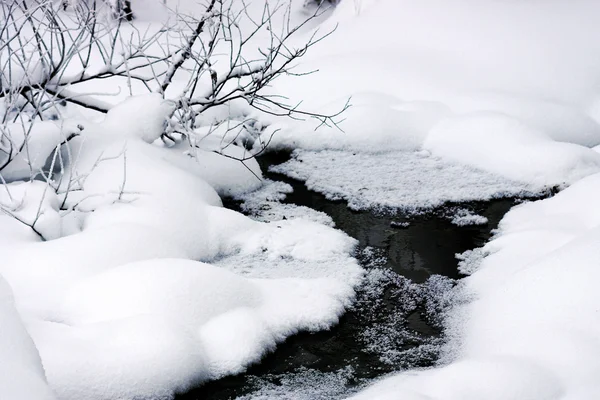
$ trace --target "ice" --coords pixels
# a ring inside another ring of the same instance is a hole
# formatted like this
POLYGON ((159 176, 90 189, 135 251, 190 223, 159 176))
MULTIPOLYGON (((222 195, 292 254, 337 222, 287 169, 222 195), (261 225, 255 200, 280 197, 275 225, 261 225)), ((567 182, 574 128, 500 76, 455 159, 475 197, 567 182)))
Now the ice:
POLYGON ((346 393, 348 384, 353 380, 353 372, 352 368, 346 368, 336 371, 327 373, 308 369, 302 369, 296 373, 279 376, 269 376, 265 379, 256 378, 252 383, 259 388, 257 391, 248 395, 240 396, 238 400, 267 400, 271 399, 294 400, 330 400, 340 398, 346 393))
POLYGON ((305 151, 299 150, 293 153, 292 159, 282 164, 272 167, 271 171, 284 174, 292 178, 304 181, 308 188, 324 194, 329 199, 347 201, 350 208, 357 210, 373 209, 392 212, 398 210, 410 213, 437 207, 447 202, 461 202, 475 200, 485 200, 508 196, 529 196, 547 189, 546 185, 533 185, 517 181, 511 181, 496 175, 433 157, 426 152, 387 152, 369 153, 326 150, 322 151, 305 151))
POLYGON ((286 219, 292 219, 301 218, 310 220, 328 226, 334 227, 335 225, 331 217, 325 213, 313 209, 305 206, 300 206, 293 204, 287 204, 283 202, 289 193, 293 191, 292 186, 284 182, 265 179, 262 187, 257 190, 239 196, 235 199, 240 202, 240 208, 251 217, 260 221, 278 221, 286 219))

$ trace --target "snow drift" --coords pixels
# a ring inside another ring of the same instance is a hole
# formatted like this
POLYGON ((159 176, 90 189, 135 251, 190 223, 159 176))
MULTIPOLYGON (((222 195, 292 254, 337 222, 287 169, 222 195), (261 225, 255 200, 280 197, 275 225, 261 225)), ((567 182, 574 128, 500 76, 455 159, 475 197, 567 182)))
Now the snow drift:
POLYGON ((600 392, 597 376, 600 370, 598 358, 600 323, 596 315, 600 305, 597 293, 597 282, 600 277, 597 250, 600 239, 600 215, 595 204, 600 192, 600 174, 595 174, 579 181, 553 198, 524 204, 513 209, 502 220, 496 237, 483 247, 462 255, 462 269, 473 274, 463 281, 464 290, 473 296, 473 301, 454 310, 448 323, 452 340, 448 348, 451 361, 448 365, 431 370, 409 372, 385 379, 351 399, 402 399, 530 399, 567 400, 596 398, 600 392))
POLYGON ((274 146, 318 150, 323 148, 356 152, 414 151, 425 148, 445 160, 462 163, 514 180, 552 186, 570 184, 582 177, 600 171, 600 159, 588 148, 600 144, 600 132, 598 107, 600 71, 600 45, 593 38, 600 33, 594 17, 600 12, 600 4, 594 0, 563 1, 425 0, 341 1, 329 19, 320 26, 321 30, 337 28, 330 37, 306 56, 299 68, 319 71, 302 78, 302 85, 290 77, 277 80, 273 92, 289 95, 291 104, 302 100, 302 107, 321 112, 338 112, 349 97, 352 107, 333 124, 314 130, 321 122, 276 123, 270 129, 282 129, 274 138, 274 146))
POLYGON ((0 199, 6 214, 0 215, 2 260, 0 271, 14 293, 14 302, 33 341, 24 329, 14 308, 8 285, 2 283, 4 327, 0 340, 1 357, 13 361, 0 386, 0 395, 9 398, 17 390, 20 398, 53 399, 52 391, 60 400, 85 400, 149 398, 166 399, 203 381, 242 371, 285 338, 301 330, 325 329, 335 323, 353 297, 353 286, 361 279, 362 271, 350 254, 356 242, 339 231, 310 221, 296 220, 269 224, 257 222, 222 207, 217 191, 201 177, 211 174, 215 183, 222 172, 235 192, 252 190, 261 185, 255 174, 261 173, 254 160, 247 162, 256 173, 225 158, 211 158, 200 163, 180 149, 152 144, 162 131, 163 122, 172 105, 155 95, 131 97, 108 114, 103 122, 73 121, 84 128, 63 158, 71 160, 59 181, 58 195, 47 183, 38 181, 11 183, 2 188, 0 199), (223 264, 232 256, 242 269, 260 254, 265 265, 259 278, 246 277, 223 264), (277 271, 277 265, 294 261, 294 274, 277 271), (206 264, 219 259, 221 266, 206 264))

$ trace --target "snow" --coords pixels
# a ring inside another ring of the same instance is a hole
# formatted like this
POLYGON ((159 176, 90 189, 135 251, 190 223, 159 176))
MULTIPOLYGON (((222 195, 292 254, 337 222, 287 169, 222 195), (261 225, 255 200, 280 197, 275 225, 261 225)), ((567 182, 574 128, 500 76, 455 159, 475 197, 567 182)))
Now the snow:
MULTIPOLYGON (((335 324, 355 294, 353 288, 362 279, 362 270, 351 256, 357 242, 333 228, 300 218, 271 224, 254 221, 236 212, 223 208, 218 193, 244 193, 262 185, 256 160, 247 163, 258 172, 252 175, 242 163, 211 153, 210 145, 193 155, 184 145, 168 148, 157 142, 172 106, 155 95, 130 98, 110 111, 104 121, 74 120, 68 123, 84 128, 59 155, 66 163, 65 174, 57 174, 47 181, 16 182, 3 186, 0 196, 4 213, 2 217, 3 260, 0 271, 14 292, 15 304, 33 341, 30 347, 37 356, 40 374, 31 376, 31 391, 45 387, 44 372, 50 389, 62 400, 88 400, 148 398, 167 399, 202 382, 243 371, 288 336, 303 330, 321 330, 335 324), (252 267, 253 260, 260 263, 251 276, 235 269, 252 267), (26 224, 39 228, 40 235, 34 234, 26 224)), ((232 146, 229 154, 244 150, 232 146)), ((24 364, 24 375, 33 368, 24 364)), ((2 396, 10 392, 2 386, 2 396)))
POLYGON ((453 224, 458 226, 479 225, 483 225, 488 223, 488 219, 485 217, 474 213, 467 209, 461 208, 455 209, 450 219, 453 224))
POLYGON ((61 399, 100 399, 148 397, 169 398, 172 392, 181 392, 196 384, 228 374, 242 372, 248 364, 258 361, 264 352, 273 348, 288 335, 307 329, 323 329, 334 323, 342 312, 352 291, 334 280, 272 279, 264 280, 247 279, 212 265, 181 259, 159 259, 125 264, 79 281, 66 291, 56 317, 61 323, 47 321, 33 323, 30 329, 41 354, 50 381, 61 399), (333 296, 335 285, 341 288, 333 296))
POLYGON ((137 315, 158 314, 192 326, 201 326, 213 317, 235 308, 244 307, 255 307, 260 301, 260 294, 251 284, 245 284, 244 280, 234 275, 210 265, 186 260, 162 259, 126 264, 78 282, 65 293, 60 313, 64 315, 63 322, 69 325, 88 324, 123 319, 137 315), (102 299, 102 293, 111 292, 110 298, 102 299), (201 308, 196 306, 202 304, 201 308))
POLYGON ((397 399, 418 400, 441 399, 456 400, 460 399, 473 400, 484 398, 494 400, 540 399, 546 400, 557 399, 564 393, 560 385, 553 381, 554 377, 543 368, 533 364, 529 365, 509 357, 498 357, 482 360, 467 360, 455 363, 443 369, 426 371, 421 373, 408 373, 397 378, 385 380, 380 384, 359 394, 351 399, 364 399, 393 400, 397 399))
POLYGON ((240 208, 254 219, 261 221, 278 221, 288 219, 304 218, 324 225, 334 227, 335 225, 331 217, 325 213, 313 209, 305 206, 300 206, 293 204, 287 204, 283 202, 289 194, 293 192, 292 186, 283 182, 264 179, 262 187, 254 191, 246 193, 235 198, 240 204, 240 208))
POLYGON ((514 208, 504 218, 494 239, 480 249, 463 254, 463 271, 473 274, 463 281, 463 291, 474 299, 466 305, 454 309, 447 324, 452 340, 447 350, 450 364, 435 369, 409 372, 385 379, 352 398, 369 399, 431 398, 436 399, 546 399, 553 400, 594 398, 600 391, 596 377, 600 367, 596 356, 600 327, 595 316, 599 306, 596 287, 598 276, 597 244, 600 239, 599 216, 595 203, 600 187, 600 174, 595 174, 579 181, 553 198, 523 204, 514 208))
POLYGON ((545 137, 543 133, 531 129, 517 120, 503 115, 488 113, 478 113, 476 114, 447 120, 439 124, 431 131, 424 144, 424 148, 428 149, 432 154, 446 159, 473 165, 493 173, 502 175, 512 180, 549 186, 570 184, 590 174, 597 172, 600 165, 600 159, 596 153, 590 149, 570 143, 558 143, 545 137))
POLYGON ((47 121, 33 124, 29 122, 9 123, 0 137, 0 150, 2 154, 0 158, 0 165, 6 165, 2 170, 2 178, 8 182, 35 178, 52 158, 58 145, 65 140, 72 134, 80 132, 76 127, 65 126, 59 122, 47 121))
MULTIPOLYGON (((12 218, 25 227, 33 227, 40 237, 37 239, 54 239, 60 237, 63 231, 62 227, 61 218, 58 212, 59 206, 59 200, 52 188, 48 185, 39 181, 31 182, 16 182, 4 185, 2 192, 0 192, 0 210, 4 213, 3 217, 7 219, 12 218)), ((15 238, 6 238, 10 240, 15 238)))
POLYGON ((441 0, 411 1, 380 0, 376 1, 340 2, 329 19, 321 24, 321 32, 336 28, 332 35, 309 52, 300 65, 302 71, 319 71, 301 78, 302 83, 296 83, 296 77, 283 77, 274 83, 273 93, 285 93, 290 104, 301 103, 303 109, 335 116, 349 99, 351 108, 319 128, 321 121, 289 122, 267 116, 262 117, 273 123, 264 134, 264 142, 273 131, 275 148, 317 150, 327 149, 357 152, 410 151, 427 149, 435 156, 499 175, 507 179, 537 185, 566 186, 585 176, 598 172, 600 159, 587 148, 600 144, 597 92, 599 45, 588 40, 599 32, 592 16, 600 11, 598 2, 582 0, 573 5, 562 0, 545 3, 456 0, 450 2, 441 0), (316 97, 313 88, 320 88, 316 97))
POLYGON ((271 168, 272 171, 303 181, 309 189, 322 193, 331 200, 346 200, 350 208, 356 210, 373 210, 411 213, 434 208, 448 202, 460 202, 476 200, 487 200, 508 196, 528 196, 548 189, 545 185, 523 183, 506 179, 500 176, 482 171, 432 156, 429 152, 383 152, 373 153, 326 150, 320 151, 296 150, 289 161, 271 168))
POLYGON ((26 330, 14 304, 14 300, 9 286, 4 279, 0 278, 0 317, 2 321, 2 329, 0 333, 0 352, 3 361, 0 365, 0 385, 2 396, 6 398, 17 398, 25 400, 55 400, 56 398, 48 386, 38 351, 26 330))
MULTIPOLYGON (((297 126, 285 127, 274 135, 272 142, 273 148, 300 148, 311 150, 329 149, 363 151, 400 150, 418 150, 432 127, 450 113, 449 109, 441 103, 416 101, 412 102, 403 102, 391 95, 368 92, 353 93, 350 102, 351 106, 338 117, 334 119, 335 124, 321 126, 320 122, 305 121, 297 126)), ((333 114, 342 110, 344 104, 334 100, 332 104, 325 103, 323 112, 333 114)), ((270 130, 283 128, 275 124, 270 130)))
MULTIPOLYGON (((458 288, 470 301, 456 305, 445 322, 449 339, 441 366, 426 370, 413 370, 385 379, 352 398, 357 399, 417 399, 586 400, 600 397, 598 349, 597 243, 600 239, 600 216, 596 202, 600 191, 600 66, 597 17, 600 5, 596 0, 530 2, 483 0, 347 0, 303 28, 289 48, 311 36, 315 27, 332 35, 313 47, 294 72, 318 71, 309 75, 279 77, 265 92, 305 110, 334 115, 348 102, 352 107, 331 120, 279 118, 236 102, 210 110, 193 121, 201 125, 172 147, 159 141, 175 108, 172 100, 185 88, 189 71, 179 70, 166 94, 139 94, 143 85, 120 78, 69 86, 63 92, 111 109, 104 118, 86 118, 83 111, 64 110, 57 121, 2 123, 1 156, 0 221, 0 316, 3 328, 0 333, 0 397, 39 400, 167 399, 207 380, 242 372, 291 334, 330 328, 351 304, 365 273, 352 256, 358 242, 332 227, 332 219, 319 212, 280 203, 291 190, 286 184, 263 181, 258 163, 249 156, 272 138, 272 149, 295 150, 290 160, 271 170, 296 179, 333 200, 345 200, 353 210, 421 212, 447 203, 539 194, 555 188, 564 189, 554 198, 522 204, 506 214, 494 238, 483 247, 458 255, 462 272, 472 274, 458 288), (223 195, 239 199, 254 220, 222 207, 223 195), (227 120, 249 122, 232 131, 227 120), (5 155, 17 148, 14 160, 5 155)), ((284 377, 284 388, 297 397, 340 396, 353 371, 284 377), (309 380, 308 389, 299 391, 297 382, 309 380), (328 392, 311 390, 328 384, 328 392)), ((122 34, 152 34, 169 18, 163 3, 134 1, 137 24, 122 34)), ((457 225, 486 223, 485 218, 459 208, 450 218, 457 225)), ((243 58, 251 60, 269 35, 262 31, 253 38, 243 58)), ((289 18, 294 26, 307 15, 303 0, 294 0, 289 18)), ((168 6, 193 13, 204 12, 194 1, 180 0, 168 6)), ((370 339, 389 334, 402 319, 374 328, 370 339)), ((279 388, 266 387, 255 398, 290 397, 279 388)), ((214 64, 219 73, 229 65, 225 50, 214 64)), ((247 13, 258 16, 263 10, 261 2, 253 2, 247 13)), ((27 79, 40 80, 44 72, 38 64, 27 79)), ((273 22, 284 23, 288 16, 282 8, 273 22)), ((198 93, 206 91, 210 83, 200 82, 198 93)), ((91 54, 91 64, 99 64, 98 54, 91 54)), ((370 344, 375 353, 382 340, 370 344)))
POLYGON ((156 93, 145 95, 131 96, 108 112, 103 122, 103 128, 106 134, 137 137, 148 143, 152 143, 159 138, 165 130, 166 122, 167 118, 175 111, 175 103, 168 101, 164 101, 161 95, 156 93))

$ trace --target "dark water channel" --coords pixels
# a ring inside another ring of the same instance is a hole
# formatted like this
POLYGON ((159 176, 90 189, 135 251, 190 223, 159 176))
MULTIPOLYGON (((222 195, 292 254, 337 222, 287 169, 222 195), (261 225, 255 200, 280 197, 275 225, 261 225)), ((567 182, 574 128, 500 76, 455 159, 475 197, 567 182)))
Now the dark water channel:
MULTIPOLYGON (((338 371, 349 366, 353 369, 350 378, 345 384, 349 389, 381 375, 406 368, 425 367, 433 365, 437 361, 441 337, 440 322, 433 313, 442 305, 431 303, 436 291, 448 289, 459 276, 455 254, 481 246, 490 238, 492 229, 496 228, 500 219, 517 201, 510 199, 465 203, 459 205, 487 218, 489 222, 485 225, 457 226, 452 224, 446 215, 456 204, 422 215, 407 217, 399 215, 381 215, 371 212, 356 212, 348 209, 345 203, 327 200, 323 195, 308 190, 303 183, 268 171, 268 167, 287 160, 286 154, 270 154, 261 158, 260 163, 269 179, 288 182, 295 191, 287 196, 286 202, 309 207, 327 214, 334 220, 336 227, 359 240, 358 258, 367 270, 377 269, 383 272, 375 282, 380 291, 373 294, 373 286, 358 289, 357 304, 342 317, 339 324, 328 331, 316 333, 302 333, 289 338, 257 365, 250 367, 246 373, 211 382, 186 394, 177 396, 176 400, 218 400, 231 399, 252 393, 264 382, 277 386, 283 376, 308 369, 325 373, 338 371), (372 346, 369 337, 387 337, 383 345, 372 346), (431 275, 443 275, 441 280, 432 281, 431 275)), ((234 208, 240 206, 233 203, 227 206, 234 208)))

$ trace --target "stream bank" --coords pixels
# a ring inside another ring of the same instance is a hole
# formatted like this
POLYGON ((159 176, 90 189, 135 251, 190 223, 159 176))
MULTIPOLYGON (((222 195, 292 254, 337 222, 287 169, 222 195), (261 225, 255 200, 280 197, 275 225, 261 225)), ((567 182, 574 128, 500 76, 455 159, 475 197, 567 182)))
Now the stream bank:
MULTIPOLYGON (((368 381, 398 370, 433 366, 439 358, 444 339, 442 333, 442 316, 456 282, 462 276, 457 269, 456 254, 482 246, 488 241, 503 215, 520 200, 504 199, 446 205, 430 212, 408 216, 349 210, 345 202, 328 200, 324 195, 308 190, 302 182, 269 171, 269 166, 286 161, 288 154, 276 153, 263 156, 259 159, 265 177, 271 180, 284 182, 292 186, 293 192, 288 194, 284 203, 307 207, 324 213, 331 217, 337 228, 360 241, 356 256, 367 271, 365 282, 357 290, 356 302, 340 320, 339 324, 326 331, 315 333, 300 333, 289 338, 258 364, 250 367, 245 373, 211 382, 180 396, 176 400, 207 400, 276 398, 279 390, 293 396, 285 398, 330 399, 342 397, 368 381), (456 208, 467 209, 487 219, 487 224, 456 226, 448 217, 456 208), (301 391, 295 396, 289 393, 294 390, 301 391)), ((240 211, 240 202, 228 201, 225 206, 240 211)))

